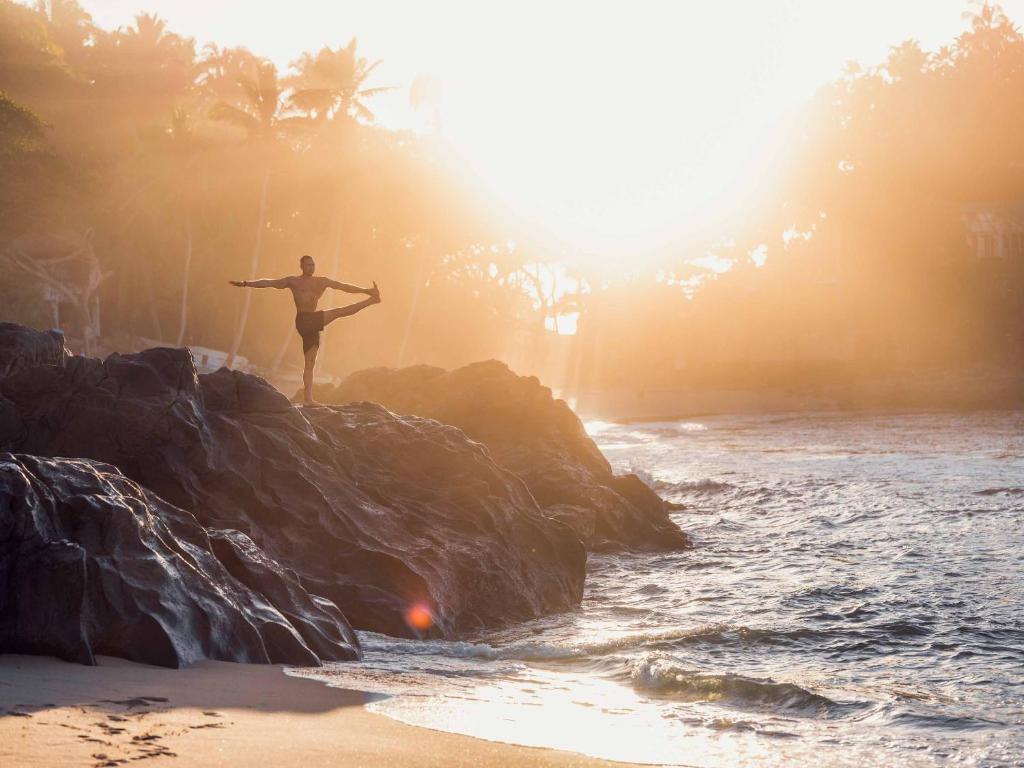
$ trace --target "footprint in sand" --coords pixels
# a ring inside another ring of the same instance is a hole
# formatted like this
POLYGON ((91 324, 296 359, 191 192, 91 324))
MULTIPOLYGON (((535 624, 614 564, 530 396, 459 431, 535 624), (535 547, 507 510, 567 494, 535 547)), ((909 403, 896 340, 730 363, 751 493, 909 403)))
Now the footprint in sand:
POLYGON ((112 743, 86 734, 80 734, 76 737, 81 740, 96 743, 101 744, 105 746, 113 746, 112 743))
POLYGON ((167 703, 170 699, 163 697, 142 696, 120 700, 115 700, 105 699, 100 702, 107 703, 120 705, 130 709, 149 706, 154 703, 167 703))

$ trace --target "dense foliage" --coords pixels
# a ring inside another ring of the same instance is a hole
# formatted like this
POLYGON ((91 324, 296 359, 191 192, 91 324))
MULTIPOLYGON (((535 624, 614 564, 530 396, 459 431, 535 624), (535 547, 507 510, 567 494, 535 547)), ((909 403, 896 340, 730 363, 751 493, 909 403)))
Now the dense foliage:
MULTIPOLYGON (((267 369, 300 363, 288 298, 271 290, 254 294, 246 322, 241 323, 245 292, 228 287, 226 280, 296 273, 298 256, 313 253, 323 271, 353 282, 379 281, 387 299, 369 322, 360 317, 357 335, 337 326, 329 336, 328 371, 427 359, 448 365, 494 355, 509 336, 546 333, 522 282, 505 279, 520 263, 504 242, 477 210, 471 188, 457 180, 442 149, 408 133, 383 129, 373 124, 374 65, 359 53, 356 42, 302 56, 285 75, 249 50, 202 47, 172 32, 156 16, 140 15, 133 26, 112 31, 98 29, 75 0, 57 0, 34 8, 0 0, 0 253, 51 253, 56 235, 71 250, 86 241, 109 275, 99 288, 103 338, 116 347, 130 343, 129 336, 230 350, 240 341, 240 353, 267 369)), ((37 277, 8 266, 2 290, 4 317, 45 325, 50 318, 37 277)), ((82 334, 73 313, 66 320, 73 341, 82 334)))
POLYGON ((324 371, 337 374, 372 365, 426 362, 449 367, 490 356, 575 388, 764 380, 769 369, 785 380, 814 371, 873 371, 925 364, 953 368, 980 362, 1019 363, 1024 329, 1019 293, 1024 258, 977 260, 964 237, 963 205, 1024 198, 1024 37, 996 5, 972 4, 966 31, 948 46, 929 53, 912 40, 893 47, 887 61, 873 68, 853 64, 806 106, 769 174, 721 230, 644 260, 629 276, 600 274, 585 259, 564 261, 493 213, 492 203, 435 138, 375 125, 372 103, 383 85, 355 42, 304 54, 285 72, 245 48, 200 47, 148 14, 121 30, 100 30, 75 0, 51 0, 36 7, 0 0, 0 258, 6 260, 0 291, 0 317, 46 326, 53 316, 54 282, 97 282, 96 295, 79 299, 71 316, 57 303, 72 338, 89 339, 88 325, 110 349, 144 339, 237 351, 268 372, 293 367, 300 361, 287 298, 271 290, 251 295, 227 287, 226 280, 294 273, 299 254, 313 253, 322 271, 352 282, 379 281, 386 297, 383 306, 330 330, 324 371), (579 318, 574 337, 551 332, 569 317, 579 318), (68 273, 67 252, 92 262, 68 273), (49 273, 20 268, 36 257, 49 273))

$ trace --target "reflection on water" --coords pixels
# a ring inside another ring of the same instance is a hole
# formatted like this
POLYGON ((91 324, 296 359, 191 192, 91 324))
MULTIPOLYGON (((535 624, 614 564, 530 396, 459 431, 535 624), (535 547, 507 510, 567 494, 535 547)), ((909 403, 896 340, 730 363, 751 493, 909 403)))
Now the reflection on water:
POLYGON ((404 641, 366 633, 366 661, 301 672, 338 684, 391 694, 370 707, 406 722, 498 740, 566 749, 621 760, 706 766, 762 765, 769 766, 1016 766, 1024 763, 1024 468, 1024 413, 974 415, 817 415, 716 418, 695 423, 591 424, 587 427, 617 469, 635 471, 663 495, 687 507, 676 515, 697 546, 684 554, 592 556, 582 609, 456 643, 404 641))

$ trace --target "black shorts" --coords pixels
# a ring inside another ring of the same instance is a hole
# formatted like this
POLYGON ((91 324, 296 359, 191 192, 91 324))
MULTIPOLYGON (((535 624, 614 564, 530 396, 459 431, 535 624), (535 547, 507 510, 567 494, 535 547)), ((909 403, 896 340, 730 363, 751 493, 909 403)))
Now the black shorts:
POLYGON ((320 342, 320 333, 324 327, 324 311, 316 311, 314 312, 299 312, 296 316, 295 324, 297 330, 303 341, 303 351, 306 352, 310 349, 319 346, 320 342))

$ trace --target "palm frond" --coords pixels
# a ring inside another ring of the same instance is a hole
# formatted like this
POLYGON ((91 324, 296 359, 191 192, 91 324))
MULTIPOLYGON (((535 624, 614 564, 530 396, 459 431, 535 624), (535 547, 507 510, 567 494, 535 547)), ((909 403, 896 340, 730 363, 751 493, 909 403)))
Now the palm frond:
POLYGON ((360 84, 367 79, 372 73, 382 62, 380 59, 367 65, 367 59, 360 59, 358 68, 359 72, 358 80, 360 84))
POLYGON ((290 97, 290 103, 300 110, 310 112, 327 113, 334 105, 335 95, 332 89, 324 88, 307 88, 295 90, 290 97))
POLYGON ((386 86, 384 87, 375 87, 358 91, 356 95, 360 98, 369 98, 384 93, 396 90, 397 86, 386 86))
POLYGON ((313 122, 310 118, 303 116, 291 116, 278 119, 275 125, 282 131, 290 133, 294 133, 313 128, 313 122))
POLYGON ((259 131, 260 123, 253 115, 246 111, 228 103, 223 101, 217 103, 210 109, 209 116, 213 120, 231 124, 244 129, 251 134, 259 131))
POLYGON ((353 107, 357 115, 361 117, 368 122, 372 122, 375 120, 375 116, 373 112, 363 104, 357 101, 353 103, 353 107))

